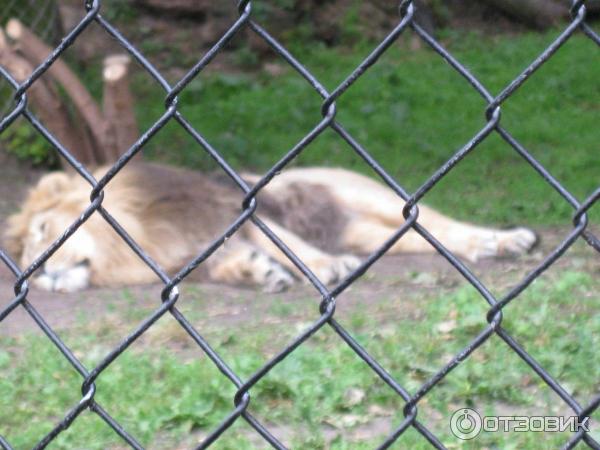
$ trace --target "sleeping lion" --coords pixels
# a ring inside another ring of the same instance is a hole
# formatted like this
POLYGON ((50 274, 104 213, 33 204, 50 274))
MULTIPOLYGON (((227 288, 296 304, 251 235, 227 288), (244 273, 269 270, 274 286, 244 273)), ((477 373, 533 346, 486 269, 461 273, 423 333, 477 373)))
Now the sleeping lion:
MULTIPOLYGON (((360 260, 356 255, 366 255, 378 249, 404 222, 402 211, 404 202, 388 188, 369 178, 347 170, 334 168, 292 168, 275 177, 259 194, 257 215, 312 271, 325 285, 341 280, 359 266, 360 260)), ((242 195, 240 190, 221 178, 188 170, 146 163, 136 163, 124 168, 106 187, 103 205, 150 257, 168 273, 174 273, 201 252, 240 215, 242 195)), ((33 281, 40 289, 69 292, 92 286, 116 286, 156 282, 156 276, 123 241, 98 213, 94 213, 37 272, 33 281)), ((75 221, 89 204, 91 186, 79 176, 59 172, 45 175, 29 193, 21 211, 9 218, 4 235, 6 247, 25 268, 30 264, 75 221)), ((258 284, 268 291, 280 291, 290 286, 300 275, 298 268, 253 224, 248 222, 203 264, 210 280, 230 284, 258 284)), ((517 255, 527 251, 536 243, 536 235, 526 227, 503 230, 481 227, 456 221, 424 206, 420 206, 419 222, 451 252, 470 261, 509 254, 517 255)), ((433 253, 435 249, 415 232, 410 230, 390 249, 390 253, 412 252, 433 253)), ((248 173, 244 179, 254 184, 260 177, 248 173)), ((93 174, 98 180, 108 169, 100 168, 93 174)))

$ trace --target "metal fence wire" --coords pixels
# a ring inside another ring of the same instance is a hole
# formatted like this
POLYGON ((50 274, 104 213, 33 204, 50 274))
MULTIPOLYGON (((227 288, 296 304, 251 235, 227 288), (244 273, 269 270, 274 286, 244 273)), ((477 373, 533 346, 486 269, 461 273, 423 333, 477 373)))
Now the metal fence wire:
MULTIPOLYGON (((252 1, 243 0, 238 3, 239 17, 211 49, 172 87, 159 72, 103 15, 101 0, 89 0, 85 2, 86 14, 28 79, 19 84, 0 66, 0 75, 14 87, 15 106, 0 122, 0 132, 6 130, 20 116, 24 117, 92 187, 90 204, 82 215, 29 267, 21 268, 1 249, 0 258, 15 276, 14 297, 0 313, 0 321, 7 320, 16 308, 23 307, 82 377, 81 399, 34 448, 44 448, 75 421, 85 409, 96 414, 134 449, 143 447, 96 399, 96 380, 118 357, 163 315, 171 314, 217 367, 237 388, 230 413, 196 448, 207 448, 238 420, 244 420, 271 446, 278 449, 286 448, 267 427, 249 412, 253 386, 322 327, 330 327, 404 402, 404 418, 377 448, 388 448, 409 428, 414 429, 435 448, 445 447, 419 416, 419 403, 452 371, 495 334, 521 358, 542 381, 557 394, 581 421, 587 421, 600 404, 600 394, 588 404, 581 404, 529 354, 502 326, 503 309, 558 259, 580 237, 600 253, 600 240, 587 229, 587 211, 600 199, 600 187, 582 202, 576 199, 501 125, 502 104, 512 95, 578 31, 600 46, 600 36, 587 25, 585 0, 573 0, 570 10, 571 19, 559 36, 512 81, 498 95, 494 95, 437 41, 414 21, 415 6, 411 0, 400 2, 398 24, 334 91, 330 92, 283 46, 252 18, 252 1), (452 254, 437 241, 419 222, 419 200, 493 132, 507 142, 573 209, 573 227, 564 240, 504 296, 498 299, 452 254), (486 328, 443 367, 413 393, 401 386, 354 338, 335 318, 336 297, 346 289, 411 228, 419 233, 474 287, 489 305, 486 328), (379 58, 404 33, 414 33, 451 66, 485 100, 484 125, 474 137, 455 153, 416 192, 410 193, 402 188, 336 118, 336 102, 379 58), (254 213, 257 205, 255 196, 280 171, 310 145, 313 140, 327 129, 334 130, 394 192, 406 201, 404 212, 406 221, 380 249, 368 257, 357 270, 333 288, 328 289, 254 213), (225 242, 245 221, 251 221, 289 257, 315 288, 322 300, 318 310, 318 319, 248 379, 240 379, 178 309, 178 284, 225 242), (248 28, 267 44, 303 78, 322 98, 322 119, 264 175, 254 187, 249 188, 215 148, 194 128, 177 108, 177 97, 189 84, 223 49, 227 42, 243 28, 248 28), (167 122, 177 122, 209 154, 245 194, 240 215, 218 239, 172 278, 166 275, 144 252, 103 206, 103 190, 113 178, 167 122), (97 181, 44 126, 27 108, 27 92, 32 85, 94 21, 123 47, 165 89, 165 112, 120 158, 103 178, 97 181), (93 213, 101 215, 153 270, 164 284, 160 306, 95 367, 85 367, 28 300, 28 279, 93 213)), ((600 443, 582 428, 571 436, 563 448, 572 448, 581 443, 600 450, 600 443)), ((9 441, 0 435, 0 446, 6 450, 12 449, 9 441)))

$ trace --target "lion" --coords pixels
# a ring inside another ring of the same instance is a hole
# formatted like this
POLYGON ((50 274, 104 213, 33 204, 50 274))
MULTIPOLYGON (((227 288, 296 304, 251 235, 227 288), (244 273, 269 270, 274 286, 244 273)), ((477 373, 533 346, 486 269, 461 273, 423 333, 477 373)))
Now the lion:
MULTIPOLYGON (((309 167, 287 169, 275 177, 260 192, 256 214, 315 275, 324 284, 332 284, 348 276, 362 263, 360 257, 378 250, 404 222, 403 213, 404 201, 390 189, 366 176, 340 168, 309 167)), ((139 162, 125 167, 105 186, 103 206, 143 250, 167 273, 175 273, 202 252, 240 216, 243 196, 239 188, 220 177, 174 167, 139 162)), ((95 212, 37 271, 33 279, 33 285, 48 291, 72 292, 92 286, 107 287, 150 283, 157 280, 156 275, 119 236, 99 213, 95 212)), ((90 203, 91 186, 78 175, 58 172, 44 175, 30 191, 21 210, 8 218, 4 239, 7 248, 24 269, 37 259, 82 213, 90 203)), ((213 282, 240 285, 258 285, 271 292, 285 290, 302 276, 296 265, 253 223, 247 222, 201 265, 213 282)), ((482 258, 522 254, 530 250, 537 241, 536 233, 524 227, 503 230, 478 226, 454 220, 426 206, 419 205, 418 222, 454 254, 473 262, 482 258)), ((389 253, 433 253, 436 249, 411 228, 389 249, 389 253)), ((258 175, 245 174, 244 179, 251 184, 261 179, 258 175)), ((93 172, 97 180, 109 169, 103 167, 93 172)))

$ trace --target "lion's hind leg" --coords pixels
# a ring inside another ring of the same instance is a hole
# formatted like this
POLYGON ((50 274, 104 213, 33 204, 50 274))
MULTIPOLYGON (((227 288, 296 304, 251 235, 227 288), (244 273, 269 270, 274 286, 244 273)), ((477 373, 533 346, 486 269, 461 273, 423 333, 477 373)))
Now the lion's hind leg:
POLYGON ((484 239, 487 243, 492 248, 491 255, 480 255, 483 256, 501 256, 518 255, 526 253, 536 245, 538 241, 538 236, 530 229, 523 227, 518 227, 506 230, 484 229, 486 235, 484 239))
MULTIPOLYGON (((343 247, 358 254, 370 254, 377 250, 398 230, 374 218, 359 217, 350 221, 346 227, 342 235, 341 240, 343 247)), ((431 245, 414 231, 409 230, 390 248, 389 253, 425 253, 433 251, 431 245)))
POLYGON ((450 251, 471 261, 475 261, 485 258, 524 254, 534 247, 538 240, 536 235, 532 230, 522 227, 504 230, 471 224, 466 222, 459 222, 425 206, 420 207, 419 223, 426 229, 450 251))
POLYGON ((290 272, 275 260, 253 245, 242 240, 234 239, 234 241, 226 243, 209 261, 208 271, 210 278, 215 281, 230 284, 252 284, 262 286, 266 292, 279 292, 285 290, 294 283, 294 279, 290 272))
MULTIPOLYGON (((481 227, 451 219, 423 206, 419 222, 427 231, 452 253, 474 262, 483 258, 523 254, 530 250, 537 242, 537 237, 533 231, 522 227, 506 230, 481 227)), ((342 236, 342 243, 345 248, 360 254, 368 254, 377 250, 398 230, 372 217, 358 217, 349 222, 342 236)), ((409 230, 390 248, 389 253, 432 253, 436 251, 434 247, 421 236, 413 230, 409 230)))
MULTIPOLYGON (((380 248, 405 222, 403 211, 405 204, 404 200, 387 187, 376 181, 357 174, 343 171, 337 173, 328 170, 319 172, 310 179, 314 182, 318 181, 329 187, 343 210, 348 212, 349 220, 341 236, 342 248, 361 254, 369 254, 380 248)), ((473 261, 488 257, 523 254, 530 250, 537 242, 537 237, 533 231, 523 227, 504 230, 478 226, 455 220, 419 203, 418 223, 453 253, 466 259, 473 261)), ((415 231, 409 230, 390 248, 389 253, 431 253, 437 250, 415 231)))

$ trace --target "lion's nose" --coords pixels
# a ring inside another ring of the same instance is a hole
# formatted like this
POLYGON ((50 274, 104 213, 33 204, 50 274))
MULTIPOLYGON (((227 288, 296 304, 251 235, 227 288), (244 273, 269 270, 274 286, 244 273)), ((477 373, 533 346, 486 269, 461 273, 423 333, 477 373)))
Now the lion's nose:
POLYGON ((53 270, 45 264, 40 268, 39 272, 33 279, 34 284, 38 287, 48 291, 54 291, 56 284, 60 277, 61 273, 60 271, 53 270))
POLYGON ((71 292, 88 287, 90 276, 90 259, 85 259, 71 266, 65 266, 61 264, 55 264, 51 265, 45 264, 40 268, 40 273, 34 280, 36 285, 41 288, 50 291, 71 292))
POLYGON ((71 267, 55 266, 50 267, 47 263, 42 266, 41 270, 41 274, 51 277, 53 280, 59 277, 69 270, 80 268, 89 268, 90 264, 90 260, 87 258, 75 264, 71 267))

